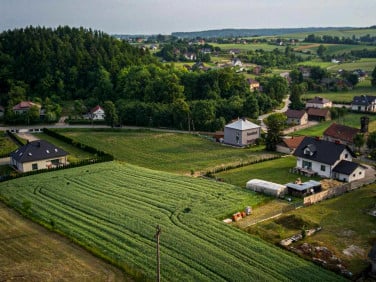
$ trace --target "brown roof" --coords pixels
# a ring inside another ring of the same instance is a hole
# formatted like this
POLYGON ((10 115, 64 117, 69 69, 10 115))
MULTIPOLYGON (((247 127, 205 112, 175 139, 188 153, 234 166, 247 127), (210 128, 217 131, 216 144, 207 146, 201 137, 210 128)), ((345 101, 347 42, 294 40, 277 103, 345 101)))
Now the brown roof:
POLYGON ((36 106, 40 108, 40 105, 34 103, 30 101, 21 101, 21 102, 13 107, 13 110, 22 110, 29 109, 33 106, 36 106))
POLYGON ((328 99, 316 96, 316 97, 313 98, 315 99, 308 100, 307 103, 323 104, 329 103, 331 101, 329 100, 328 99))
POLYGON ((337 139, 352 143, 355 136, 355 135, 359 133, 360 131, 359 129, 347 126, 334 123, 326 129, 323 134, 324 136, 328 136, 337 139))
POLYGON ((305 112, 304 110, 290 110, 290 109, 286 111, 285 114, 288 118, 297 118, 301 119, 304 116, 305 112))
POLYGON ((296 137, 288 138, 284 138, 282 141, 286 146, 287 147, 291 149, 296 149, 298 147, 305 137, 306 136, 294 136, 296 137))
POLYGON ((308 108, 307 111, 308 115, 311 116, 317 116, 326 117, 329 111, 329 109, 310 108, 308 108))

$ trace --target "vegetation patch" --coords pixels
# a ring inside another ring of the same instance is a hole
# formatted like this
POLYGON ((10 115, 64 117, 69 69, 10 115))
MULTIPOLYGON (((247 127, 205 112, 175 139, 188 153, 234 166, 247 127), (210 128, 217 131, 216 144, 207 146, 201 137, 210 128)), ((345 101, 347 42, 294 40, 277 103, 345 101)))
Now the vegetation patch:
POLYGON ((145 279, 153 279, 156 262, 154 233, 157 223, 162 228, 161 241, 161 276, 173 281, 246 281, 250 278, 259 281, 298 281, 307 280, 338 281, 342 278, 317 266, 221 222, 224 213, 237 211, 247 206, 257 204, 263 197, 248 191, 238 189, 230 185, 207 180, 171 174, 114 162, 109 162, 28 177, 0 183, 0 196, 7 203, 35 220, 63 234, 93 252, 117 265, 132 275, 145 279))

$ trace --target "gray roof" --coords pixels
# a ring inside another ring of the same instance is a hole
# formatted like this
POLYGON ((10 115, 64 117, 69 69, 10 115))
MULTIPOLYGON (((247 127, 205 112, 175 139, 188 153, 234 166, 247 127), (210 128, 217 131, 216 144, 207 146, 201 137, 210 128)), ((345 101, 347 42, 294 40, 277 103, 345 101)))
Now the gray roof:
POLYGON ((333 168, 333 172, 335 172, 343 174, 348 175, 352 174, 355 170, 355 169, 359 167, 360 166, 356 163, 344 160, 342 160, 333 168))
POLYGON ((225 126, 226 128, 230 128, 240 130, 246 130, 251 129, 260 128, 260 126, 251 122, 246 119, 240 119, 236 121, 225 126))
POLYGON ((354 158, 355 156, 351 149, 347 146, 343 144, 338 144, 334 142, 327 141, 315 138, 309 137, 305 137, 293 154, 295 156, 330 165, 332 165, 337 161, 338 161, 341 154, 346 149, 354 158), (304 154, 304 149, 308 148, 312 154, 304 154))
POLYGON ((352 105, 355 105, 366 106, 370 104, 376 100, 376 96, 362 95, 360 96, 356 96, 353 98, 352 105))
POLYGON ((11 153, 9 156, 18 162, 22 163, 35 161, 62 157, 68 155, 68 153, 62 149, 44 140, 39 140, 30 142, 16 150, 11 153))
POLYGON ((295 189, 296 190, 300 191, 304 191, 317 186, 321 186, 321 183, 313 180, 309 180, 309 181, 299 184, 292 183, 288 183, 287 182, 286 187, 295 189))

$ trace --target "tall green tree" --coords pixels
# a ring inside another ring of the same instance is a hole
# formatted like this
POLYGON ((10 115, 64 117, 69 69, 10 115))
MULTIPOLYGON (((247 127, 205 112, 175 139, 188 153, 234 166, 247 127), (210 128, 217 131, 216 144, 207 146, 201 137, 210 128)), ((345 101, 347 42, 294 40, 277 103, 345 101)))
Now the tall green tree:
POLYGON ((115 105, 114 104, 112 101, 105 101, 104 104, 105 119, 107 124, 113 127, 118 124, 118 116, 115 105))
POLYGON ((317 50, 317 54, 319 57, 323 57, 324 54, 327 49, 324 45, 320 44, 317 50))
POLYGON ((290 98, 291 104, 290 102, 289 108, 295 110, 299 110, 303 109, 305 105, 304 104, 301 100, 301 95, 305 92, 305 88, 303 84, 299 84, 293 83, 291 86, 290 98))
POLYGON ((363 147, 365 143, 365 138, 363 134, 362 134, 359 133, 355 135, 353 141, 354 145, 358 150, 359 154, 362 146, 363 147))
POLYGON ((267 135, 265 140, 266 148, 267 150, 271 151, 275 151, 276 149, 277 144, 281 142, 282 131, 283 131, 287 118, 285 114, 281 113, 275 113, 270 115, 266 118, 265 123, 267 127, 267 135))
POLYGON ((371 78, 371 82, 373 87, 376 87, 376 65, 372 72, 371 78))

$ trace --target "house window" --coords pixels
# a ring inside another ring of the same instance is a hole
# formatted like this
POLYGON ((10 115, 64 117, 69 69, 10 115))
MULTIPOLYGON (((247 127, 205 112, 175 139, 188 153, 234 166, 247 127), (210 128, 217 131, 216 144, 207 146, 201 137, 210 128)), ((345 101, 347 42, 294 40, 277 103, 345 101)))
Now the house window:
POLYGON ((346 152, 345 156, 346 160, 348 158, 348 154, 346 152))
POLYGON ((37 163, 33 163, 32 166, 32 170, 38 170, 38 164, 37 163))
POLYGON ((303 160, 303 164, 302 162, 303 168, 307 169, 311 169, 312 167, 312 163, 307 161, 303 160))
POLYGON ((324 172, 325 172, 326 168, 326 166, 325 165, 321 165, 320 170, 324 172))
POLYGON ((360 171, 359 174, 360 175, 363 173, 360 171))
POLYGON ((353 177, 355 177, 355 174, 353 174, 353 177))

